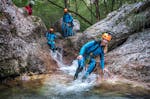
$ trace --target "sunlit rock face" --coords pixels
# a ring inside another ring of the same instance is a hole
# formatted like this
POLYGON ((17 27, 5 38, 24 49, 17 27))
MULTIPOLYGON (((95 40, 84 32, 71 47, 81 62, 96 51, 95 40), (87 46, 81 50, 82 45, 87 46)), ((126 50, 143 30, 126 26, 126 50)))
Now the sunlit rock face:
POLYGON ((54 66, 52 68, 51 64, 56 65, 51 59, 49 55, 49 47, 47 46, 47 42, 44 36, 45 36, 46 28, 40 18, 33 16, 28 16, 26 17, 16 9, 19 9, 14 5, 12 4, 11 0, 6 0, 8 1, 2 0, 0 0, 1 5, 0 8, 3 13, 4 13, 3 17, 0 18, 0 78, 4 78, 8 77, 12 75, 18 75, 21 73, 27 72, 42 73, 46 72, 49 69, 55 69, 54 66))

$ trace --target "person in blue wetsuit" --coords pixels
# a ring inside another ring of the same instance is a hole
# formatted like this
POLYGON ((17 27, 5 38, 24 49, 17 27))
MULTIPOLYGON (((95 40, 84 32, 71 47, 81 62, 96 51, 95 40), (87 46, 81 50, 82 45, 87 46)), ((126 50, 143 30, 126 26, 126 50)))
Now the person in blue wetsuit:
POLYGON ((94 41, 89 41, 88 43, 84 44, 80 50, 79 55, 77 58, 78 60, 78 69, 77 67, 76 72, 74 76, 74 80, 76 80, 78 77, 78 73, 80 73, 83 69, 85 66, 87 59, 88 61, 88 63, 89 65, 86 71, 86 72, 82 78, 84 81, 88 76, 89 75, 90 75, 96 66, 96 62, 95 58, 96 56, 100 56, 100 64, 103 74, 104 72, 104 48, 108 43, 111 39, 112 38, 110 34, 108 33, 103 33, 101 39, 102 37, 102 39, 98 41, 92 40, 94 41))
POLYGON ((63 37, 73 36, 74 35, 73 28, 74 24, 73 26, 73 17, 68 13, 68 9, 66 7, 64 10, 63 20, 62 25, 63 37))
POLYGON ((56 49, 55 43, 56 35, 54 33, 54 29, 52 28, 51 27, 47 33, 46 32, 46 37, 48 42, 47 42, 50 47, 50 48, 54 53, 56 49))

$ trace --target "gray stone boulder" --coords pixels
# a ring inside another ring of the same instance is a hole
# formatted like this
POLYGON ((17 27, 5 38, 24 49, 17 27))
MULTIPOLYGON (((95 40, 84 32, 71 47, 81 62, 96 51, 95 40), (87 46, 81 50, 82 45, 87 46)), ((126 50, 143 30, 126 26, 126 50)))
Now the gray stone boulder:
POLYGON ((142 32, 137 33, 130 36, 129 37, 125 43, 119 47, 110 52, 106 55, 106 65, 110 71, 117 75, 120 75, 124 77, 132 80, 139 81, 147 83, 150 83, 150 29, 146 30, 145 30, 142 32))
POLYGON ((84 31, 84 33, 79 39, 77 43, 82 42, 86 42, 86 39, 91 39, 97 37, 97 35, 101 35, 101 33, 109 31, 110 32, 112 32, 113 38, 109 46, 109 50, 113 49, 120 45, 124 42, 125 42, 128 37, 134 33, 135 33, 142 30, 142 29, 147 28, 150 26, 150 1, 148 0, 146 1, 145 1, 133 4, 125 5, 122 6, 122 7, 115 11, 109 14, 108 15, 106 18, 98 22, 90 27, 84 31))
POLYGON ((0 0, 0 9, 4 16, 0 18, 0 79, 6 78, 10 76, 17 75, 19 75, 23 73, 27 73, 31 72, 36 73, 44 73, 50 70, 55 70, 57 65, 56 64, 50 57, 49 52, 49 47, 47 46, 47 42, 44 36, 45 36, 46 28, 41 19, 37 17, 33 16, 25 16, 17 10, 18 8, 14 5, 13 5, 11 0, 4 1, 0 0))

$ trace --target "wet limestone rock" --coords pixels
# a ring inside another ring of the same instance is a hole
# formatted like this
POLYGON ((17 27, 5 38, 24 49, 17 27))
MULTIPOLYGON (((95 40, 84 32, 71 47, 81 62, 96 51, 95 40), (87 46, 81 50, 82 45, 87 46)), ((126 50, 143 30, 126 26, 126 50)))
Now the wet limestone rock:
POLYGON ((0 10, 3 14, 3 15, 0 19, 0 79, 6 78, 10 76, 21 75, 19 74, 27 72, 40 73, 44 73, 49 70, 55 70, 57 65, 56 64, 50 57, 49 52, 49 47, 47 46, 47 42, 44 36, 45 36, 46 28, 41 19, 37 17, 33 16, 25 16, 21 13, 19 12, 17 7, 13 4, 11 0, 0 0, 0 10))
POLYGON ((106 65, 110 71, 117 75, 120 75, 124 77, 132 80, 139 81, 147 83, 150 83, 150 49, 150 29, 137 33, 132 35, 131 35, 124 44, 110 52, 106 55, 106 65))

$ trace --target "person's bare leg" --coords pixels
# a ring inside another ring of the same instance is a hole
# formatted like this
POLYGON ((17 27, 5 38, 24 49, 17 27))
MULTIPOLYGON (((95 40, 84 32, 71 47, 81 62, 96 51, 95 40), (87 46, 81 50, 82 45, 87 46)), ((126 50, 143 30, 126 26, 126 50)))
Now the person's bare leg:
POLYGON ((110 73, 108 69, 105 68, 104 70, 108 75, 111 79, 112 78, 112 74, 110 73))

